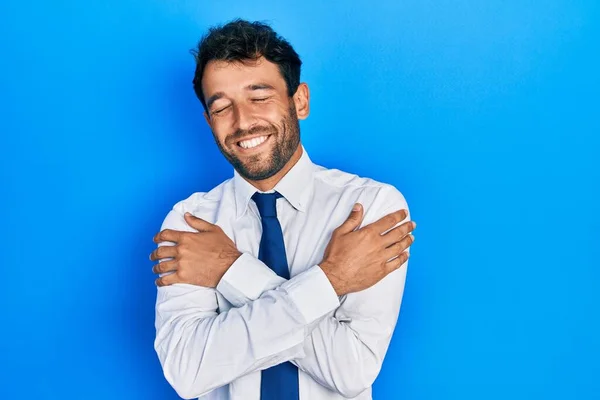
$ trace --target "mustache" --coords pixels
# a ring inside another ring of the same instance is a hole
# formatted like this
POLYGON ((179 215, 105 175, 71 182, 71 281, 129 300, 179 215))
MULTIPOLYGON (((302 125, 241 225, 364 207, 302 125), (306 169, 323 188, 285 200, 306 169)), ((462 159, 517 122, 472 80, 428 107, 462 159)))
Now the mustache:
POLYGON ((248 130, 237 129, 230 137, 230 140, 236 143, 243 140, 247 137, 256 135, 262 133, 266 135, 272 134, 277 132, 276 128, 271 126, 255 126, 248 130))

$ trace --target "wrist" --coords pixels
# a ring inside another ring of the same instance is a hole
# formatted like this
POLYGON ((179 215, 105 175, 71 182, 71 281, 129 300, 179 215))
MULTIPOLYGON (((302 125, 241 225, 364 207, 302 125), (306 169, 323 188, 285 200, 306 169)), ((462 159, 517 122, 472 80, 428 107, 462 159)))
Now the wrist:
POLYGON ((330 282, 336 293, 339 296, 343 295, 343 280, 339 277, 335 271, 334 264, 324 259, 319 265, 330 282))
POLYGON ((235 250, 224 252, 222 253, 221 257, 224 261, 223 264, 223 268, 219 269, 217 276, 215 277, 214 287, 218 286, 219 283, 225 274, 229 269, 242 254, 236 248, 235 250))
POLYGON ((224 272, 232 266, 233 264, 242 254, 243 253, 236 249, 235 249, 228 253, 227 262, 227 267, 224 272))

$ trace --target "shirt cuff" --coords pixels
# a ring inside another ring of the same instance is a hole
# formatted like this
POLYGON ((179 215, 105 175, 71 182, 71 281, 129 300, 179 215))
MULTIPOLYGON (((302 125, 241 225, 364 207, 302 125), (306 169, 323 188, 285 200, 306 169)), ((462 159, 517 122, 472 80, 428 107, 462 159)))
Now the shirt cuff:
POLYGON ((337 308, 340 304, 338 295, 320 266, 316 265, 295 276, 288 281, 282 284, 280 288, 286 291, 301 313, 308 324, 322 317, 337 308))
POLYGON ((250 301, 257 299, 264 291, 276 288, 287 280, 279 276, 261 261, 247 253, 243 253, 230 267, 222 277, 216 288, 228 301, 236 307, 240 307, 250 301))

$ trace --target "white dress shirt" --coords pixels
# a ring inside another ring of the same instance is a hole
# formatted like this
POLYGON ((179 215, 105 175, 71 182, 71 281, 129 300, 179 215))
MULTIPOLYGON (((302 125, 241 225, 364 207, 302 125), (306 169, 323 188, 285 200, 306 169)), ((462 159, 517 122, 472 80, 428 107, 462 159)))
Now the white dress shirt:
POLYGON ((277 202, 277 214, 282 228, 291 279, 281 278, 257 258, 262 230, 260 215, 251 197, 257 190, 234 170, 234 176, 208 192, 199 192, 176 204, 166 217, 161 229, 196 231, 185 223, 183 215, 187 212, 221 227, 243 254, 230 267, 216 288, 179 284, 157 288, 155 348, 167 380, 181 397, 209 400, 260 400, 261 370, 289 360, 298 367, 300 400, 353 399, 372 399, 371 386, 379 372, 397 320, 403 294, 408 262, 375 285, 363 291, 338 296, 319 265, 333 231, 347 219, 354 204, 359 201, 365 209, 362 227, 398 209, 408 209, 404 196, 391 185, 313 164, 304 148, 301 158, 273 189, 284 195, 277 202))

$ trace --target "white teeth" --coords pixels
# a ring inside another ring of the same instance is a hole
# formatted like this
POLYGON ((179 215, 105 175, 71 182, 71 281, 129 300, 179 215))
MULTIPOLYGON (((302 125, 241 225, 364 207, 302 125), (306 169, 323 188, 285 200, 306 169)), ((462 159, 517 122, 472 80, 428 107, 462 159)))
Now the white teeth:
POLYGON ((261 137, 255 138, 248 140, 242 141, 238 144, 242 147, 246 149, 252 148, 257 146, 264 142, 267 138, 267 136, 263 136, 261 137))

